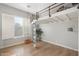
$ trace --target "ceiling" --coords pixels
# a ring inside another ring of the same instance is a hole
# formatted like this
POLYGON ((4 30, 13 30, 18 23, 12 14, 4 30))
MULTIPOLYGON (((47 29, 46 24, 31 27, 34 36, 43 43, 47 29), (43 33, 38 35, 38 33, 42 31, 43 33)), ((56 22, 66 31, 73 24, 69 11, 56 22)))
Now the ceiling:
POLYGON ((39 11, 47 7, 53 3, 6 3, 4 4, 18 9, 19 9, 23 11, 29 12, 34 14, 39 11))

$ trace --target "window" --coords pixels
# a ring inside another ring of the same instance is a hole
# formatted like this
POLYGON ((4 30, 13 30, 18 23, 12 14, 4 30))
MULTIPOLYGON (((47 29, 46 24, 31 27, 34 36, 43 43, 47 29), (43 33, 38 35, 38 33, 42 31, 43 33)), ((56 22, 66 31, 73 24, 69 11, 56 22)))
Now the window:
POLYGON ((15 18, 15 36, 23 36, 23 18, 18 16, 15 16, 14 20, 15 18))
POLYGON ((30 35, 28 34, 30 29, 29 27, 30 27, 29 23, 30 25, 29 21, 26 20, 28 19, 23 17, 10 15, 9 14, 3 13, 2 16, 2 39, 9 39, 14 38, 18 38, 30 35))

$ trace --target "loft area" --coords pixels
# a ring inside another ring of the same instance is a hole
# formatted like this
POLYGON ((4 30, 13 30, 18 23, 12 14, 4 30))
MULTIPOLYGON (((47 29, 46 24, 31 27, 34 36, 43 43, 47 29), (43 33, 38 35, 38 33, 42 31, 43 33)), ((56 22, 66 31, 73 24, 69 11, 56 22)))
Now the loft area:
MULTIPOLYGON (((59 12, 73 7, 79 4, 77 3, 55 3, 51 5, 46 8, 43 9, 38 12, 36 12, 36 19, 49 15, 47 16, 51 17, 51 15, 57 12, 59 12)), ((78 9, 79 7, 79 6, 77 7, 78 9)))

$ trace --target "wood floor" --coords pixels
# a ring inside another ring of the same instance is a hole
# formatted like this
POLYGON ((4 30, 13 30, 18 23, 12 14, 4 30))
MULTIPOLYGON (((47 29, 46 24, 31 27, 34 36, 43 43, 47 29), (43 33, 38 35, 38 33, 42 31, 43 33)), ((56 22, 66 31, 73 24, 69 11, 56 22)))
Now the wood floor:
POLYGON ((3 49, 0 50, 0 55, 3 56, 77 56, 78 54, 78 52, 76 51, 71 50, 58 46, 44 42, 39 42, 37 45, 39 46, 36 48, 35 49, 32 45, 32 43, 28 44, 22 44, 10 47, 3 49))

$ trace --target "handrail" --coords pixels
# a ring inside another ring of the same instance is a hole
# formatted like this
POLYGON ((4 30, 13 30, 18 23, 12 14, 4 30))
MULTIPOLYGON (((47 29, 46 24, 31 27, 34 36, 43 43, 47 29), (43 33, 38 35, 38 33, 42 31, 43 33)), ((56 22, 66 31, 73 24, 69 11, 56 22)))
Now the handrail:
POLYGON ((44 9, 45 11, 41 10, 41 11, 37 12, 41 14, 49 10, 50 7, 50 10, 54 9, 55 8, 64 4, 64 3, 62 3, 58 5, 55 4, 56 6, 52 5, 48 7, 48 9, 47 10, 44 9), (52 6, 54 6, 53 8, 52 6), (42 13, 41 11, 43 11, 42 13), (52 7, 52 8, 51 7, 52 7))
MULTIPOLYGON (((53 10, 55 8, 65 6, 64 4, 66 3, 55 3, 51 5, 37 12, 36 13, 36 18, 38 21, 39 16, 47 11, 48 11, 48 14, 50 18, 51 16, 51 10, 53 10)), ((74 5, 72 3, 72 6, 75 6, 77 4, 79 3, 77 3, 74 5)), ((78 8, 79 8, 79 7, 78 6, 78 8)))
POLYGON ((52 6, 58 4, 56 3, 55 3, 51 5, 37 12, 40 12, 47 9, 48 8, 52 6))
POLYGON ((51 16, 50 12, 52 9, 64 4, 65 3, 61 3, 57 5, 56 4, 58 3, 55 3, 43 9, 38 12, 36 12, 36 18, 38 21, 39 15, 40 14, 41 14, 47 11, 48 11, 49 14, 48 14, 50 18, 51 16), (52 6, 53 6, 53 7, 52 8, 52 6), (47 10, 46 11, 46 9, 47 9, 47 10), (43 12, 42 13, 42 11, 43 11, 43 12))

